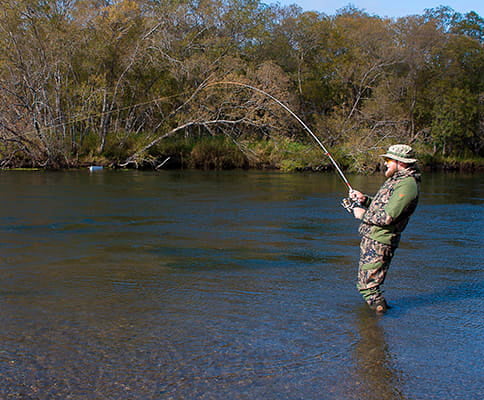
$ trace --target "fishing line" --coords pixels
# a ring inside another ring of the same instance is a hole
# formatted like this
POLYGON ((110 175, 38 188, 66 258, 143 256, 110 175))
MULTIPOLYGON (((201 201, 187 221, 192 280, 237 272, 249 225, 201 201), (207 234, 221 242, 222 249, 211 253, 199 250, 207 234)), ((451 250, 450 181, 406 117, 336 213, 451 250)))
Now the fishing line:
POLYGON ((350 191, 354 191, 351 185, 336 161, 324 145, 320 140, 302 120, 286 105, 281 101, 276 98, 270 94, 256 87, 243 83, 232 81, 221 81, 208 84, 204 87, 207 88, 213 86, 228 85, 232 85, 244 87, 255 91, 264 95, 268 97, 282 107, 294 117, 303 127, 323 150, 325 155, 329 158, 333 165, 336 169, 339 175, 350 191))

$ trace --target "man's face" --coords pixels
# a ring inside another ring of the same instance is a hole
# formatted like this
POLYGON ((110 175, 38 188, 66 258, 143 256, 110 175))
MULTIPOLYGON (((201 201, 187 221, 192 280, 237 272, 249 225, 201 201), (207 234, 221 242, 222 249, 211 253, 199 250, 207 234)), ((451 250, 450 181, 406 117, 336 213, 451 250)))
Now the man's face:
POLYGON ((387 178, 391 177, 398 169, 398 163, 396 160, 390 159, 385 159, 385 164, 386 168, 385 175, 387 178))

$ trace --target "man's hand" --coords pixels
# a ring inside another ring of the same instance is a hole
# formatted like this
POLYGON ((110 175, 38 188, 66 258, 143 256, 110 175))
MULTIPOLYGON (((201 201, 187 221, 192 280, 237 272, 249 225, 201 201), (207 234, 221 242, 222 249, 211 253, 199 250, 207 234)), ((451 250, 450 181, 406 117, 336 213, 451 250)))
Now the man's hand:
POLYGON ((359 207, 354 207, 353 209, 353 213, 356 219, 357 219, 361 220, 366 211, 366 209, 359 207))
POLYGON ((349 195, 349 196, 352 200, 356 201, 361 204, 364 204, 367 199, 367 196, 360 192, 356 190, 350 190, 349 195))

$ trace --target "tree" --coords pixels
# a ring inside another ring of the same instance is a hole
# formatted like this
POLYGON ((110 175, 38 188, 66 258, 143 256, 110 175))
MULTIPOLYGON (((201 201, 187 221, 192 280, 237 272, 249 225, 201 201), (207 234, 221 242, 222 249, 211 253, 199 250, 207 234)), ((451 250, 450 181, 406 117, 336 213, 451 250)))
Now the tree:
POLYGON ((433 119, 431 127, 431 131, 434 142, 435 149, 440 149, 443 156, 453 153, 460 155, 465 155, 465 150, 470 138, 473 138, 475 134, 477 117, 477 99, 468 90, 456 88, 452 88, 436 101, 432 111, 433 119))
POLYGON ((330 147, 340 148, 360 171, 375 165, 373 155, 390 140, 399 140, 456 154, 462 149, 477 155, 483 150, 482 101, 484 90, 483 19, 475 13, 460 14, 447 7, 428 10, 424 15, 391 20, 368 14, 353 7, 346 7, 333 16, 303 11, 297 7, 267 6, 259 0, 0 0, 0 166, 24 165, 56 167, 77 165, 85 160, 119 163, 135 153, 140 160, 148 154, 156 158, 154 145, 163 137, 179 132, 195 138, 211 135, 223 135, 241 143, 248 138, 276 137, 303 142, 308 139, 301 128, 268 97, 243 85, 259 88, 276 97, 302 117, 330 147), (240 85, 219 85, 224 81, 237 81, 240 85))
POLYGON ((57 165, 64 163, 67 157, 64 145, 69 136, 65 124, 67 115, 64 108, 63 88, 69 80, 69 63, 66 57, 72 50, 72 39, 76 33, 70 29, 69 17, 69 4, 62 2, 47 2, 28 0, 18 1, 2 0, 3 12, 0 19, 1 37, 0 41, 4 56, 0 74, 2 95, 2 114, 10 117, 3 118, 3 141, 7 144, 5 152, 10 156, 3 160, 4 165, 27 158, 26 162, 30 164, 57 165))

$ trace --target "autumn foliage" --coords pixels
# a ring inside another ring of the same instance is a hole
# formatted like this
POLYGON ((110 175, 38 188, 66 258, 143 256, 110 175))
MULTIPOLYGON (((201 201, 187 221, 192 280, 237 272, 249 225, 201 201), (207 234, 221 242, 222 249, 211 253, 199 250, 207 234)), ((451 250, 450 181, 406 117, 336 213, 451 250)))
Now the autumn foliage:
POLYGON ((55 168, 72 167, 93 162, 116 166, 157 166, 169 158, 187 166, 206 168, 269 166, 286 169, 323 168, 328 161, 318 154, 312 141, 295 119, 268 97, 246 87, 222 83, 237 82, 258 88, 280 100, 304 120, 329 148, 335 151, 342 163, 360 172, 374 169, 381 149, 394 142, 412 143, 427 161, 446 156, 463 159, 480 158, 484 152, 484 20, 474 12, 462 15, 447 7, 428 10, 424 14, 395 19, 381 18, 348 6, 332 16, 304 11, 295 6, 282 7, 253 0, 14 0, 0 0, 0 167, 30 166, 55 168))

